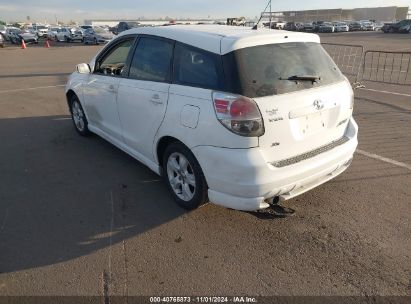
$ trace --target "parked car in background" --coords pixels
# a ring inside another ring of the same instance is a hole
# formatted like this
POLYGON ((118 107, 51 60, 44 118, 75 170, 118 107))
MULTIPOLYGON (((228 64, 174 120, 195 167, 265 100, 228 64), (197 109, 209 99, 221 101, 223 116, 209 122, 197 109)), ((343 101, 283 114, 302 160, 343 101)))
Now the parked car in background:
POLYGON ((389 30, 394 23, 383 23, 385 24, 381 27, 381 31, 385 32, 383 33, 388 33, 389 31, 389 30))
POLYGON ((71 32, 69 28, 66 28, 65 27, 57 29, 57 31, 55 35, 55 40, 58 41, 63 41, 68 42, 70 41, 69 38, 71 34, 71 32))
POLYGON ((5 25, 0 25, 0 35, 1 35, 5 36, 7 28, 5 25))
POLYGON ((314 29, 313 23, 309 22, 307 23, 305 23, 304 26, 304 31, 308 32, 312 32, 314 29))
POLYGON ((81 28, 83 30, 92 29, 93 27, 89 25, 82 25, 78 27, 81 28))
POLYGON ((50 27, 48 31, 47 30, 46 38, 51 39, 57 40, 57 36, 58 30, 61 28, 59 27, 50 27))
POLYGON ((38 37, 46 37, 48 31, 48 27, 47 27, 43 25, 38 25, 33 27, 35 31, 36 32, 38 37))
POLYGON ((3 48, 4 48, 5 44, 5 42, 4 38, 2 34, 0 34, 0 47, 3 48))
POLYGON ((341 22, 336 22, 334 25, 335 28, 335 32, 349 32, 349 25, 347 23, 341 22))
POLYGON ((323 21, 317 21, 313 22, 313 32, 319 32, 320 30, 320 26, 325 22, 323 21))
POLYGON ((283 33, 266 29, 256 31, 246 27, 228 28, 219 25, 201 26, 176 26, 169 27, 149 27, 130 30, 114 39, 88 63, 79 64, 76 72, 71 75, 66 86, 66 96, 74 127, 79 134, 84 136, 95 133, 118 147, 162 176, 173 198, 183 208, 194 209, 209 201, 228 208, 250 211, 268 208, 272 201, 292 199, 338 176, 350 166, 357 144, 358 127, 353 117, 354 100, 352 87, 322 46, 317 35, 289 32, 285 41, 283 33))
POLYGON ((374 30, 377 31, 381 31, 384 25, 384 23, 382 22, 375 22, 374 25, 374 30))
MULTIPOLYGON (((286 22, 276 22, 272 21, 271 24, 271 29, 274 29, 283 30, 286 24, 286 22)), ((263 26, 266 28, 270 28, 270 22, 265 22, 264 21, 263 26)))
POLYGON ((335 28, 333 24, 330 22, 326 22, 322 23, 319 27, 319 30, 317 30, 321 33, 331 33, 335 32, 335 28))
POLYGON ((289 31, 297 31, 297 27, 295 22, 287 22, 284 28, 284 30, 289 31))
POLYGON ((296 30, 299 31, 304 31, 305 29, 304 24, 302 23, 296 23, 296 30))
POLYGON ((274 27, 274 29, 283 30, 286 24, 286 22, 275 22, 274 25, 273 29, 274 27))
POLYGON ((85 32, 83 36, 83 43, 88 44, 95 44, 106 43, 110 41, 114 36, 114 34, 108 31, 107 31, 100 27, 93 27, 95 28, 87 29, 85 32))
POLYGON ((361 23, 359 22, 351 22, 349 25, 349 31, 362 31, 363 28, 361 23))
POLYGON ((367 22, 362 22, 362 30, 367 31, 375 31, 375 23, 370 21, 365 21, 367 22))
POLYGON ((138 22, 119 22, 119 24, 115 27, 113 29, 113 34, 117 35, 122 32, 133 28, 139 27, 142 25, 138 22))
POLYGON ((10 31, 9 38, 11 43, 16 44, 21 44, 23 40, 26 43, 33 43, 37 44, 38 43, 38 39, 37 35, 29 31, 23 31, 19 29, 12 29, 14 30, 10 31))
POLYGON ((67 42, 79 41, 83 41, 83 33, 80 29, 72 28, 62 28, 57 30, 56 39, 56 41, 63 41, 69 43, 67 42))
POLYGON ((10 39, 14 32, 18 33, 22 31, 18 28, 12 27, 7 27, 3 35, 3 37, 4 37, 6 41, 11 41, 10 39))
POLYGON ((400 28, 404 27, 411 24, 411 19, 405 19, 407 20, 403 20, 397 23, 391 24, 383 28, 384 33, 394 33, 399 32, 400 28))
POLYGON ((398 32, 401 33, 410 33, 411 31, 411 24, 403 26, 400 28, 399 28, 398 32))

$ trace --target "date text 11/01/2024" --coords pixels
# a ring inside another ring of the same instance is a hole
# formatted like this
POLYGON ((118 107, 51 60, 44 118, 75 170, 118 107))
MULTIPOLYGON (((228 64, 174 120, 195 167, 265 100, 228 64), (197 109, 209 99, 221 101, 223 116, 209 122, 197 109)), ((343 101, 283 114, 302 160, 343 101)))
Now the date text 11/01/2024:
POLYGON ((253 297, 248 297, 240 296, 238 297, 150 297, 150 303, 258 303, 257 299, 253 297))

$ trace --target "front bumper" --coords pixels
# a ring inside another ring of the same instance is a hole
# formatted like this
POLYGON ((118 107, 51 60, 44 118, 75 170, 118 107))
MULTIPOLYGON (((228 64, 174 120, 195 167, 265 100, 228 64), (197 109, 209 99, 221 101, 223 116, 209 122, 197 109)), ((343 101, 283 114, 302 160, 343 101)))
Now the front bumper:
POLYGON ((208 195, 211 202, 229 208, 247 211, 253 211, 269 207, 267 200, 278 196, 282 200, 288 200, 304 193, 334 178, 345 171, 349 167, 358 143, 357 138, 358 126, 351 117, 345 136, 349 138, 347 142, 326 152, 294 164, 281 168, 277 168, 266 162, 260 148, 240 149, 232 149, 204 146, 197 147, 192 150, 202 168, 209 187, 208 195))

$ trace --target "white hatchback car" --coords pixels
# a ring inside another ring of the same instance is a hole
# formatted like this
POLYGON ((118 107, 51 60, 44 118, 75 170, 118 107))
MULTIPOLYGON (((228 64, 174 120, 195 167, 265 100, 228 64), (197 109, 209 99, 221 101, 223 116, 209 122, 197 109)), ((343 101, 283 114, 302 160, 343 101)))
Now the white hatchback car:
POLYGON ((132 156, 163 177, 175 200, 184 208, 193 209, 208 201, 229 208, 251 211, 267 208, 273 200, 288 200, 332 179, 347 169, 356 149, 358 128, 352 116, 354 99, 351 85, 322 47, 318 35, 268 30, 255 30, 238 27, 196 25, 198 26, 142 27, 123 32, 100 51, 90 64, 79 64, 76 72, 71 75, 66 88, 66 96, 76 130, 82 135, 96 133, 132 156))

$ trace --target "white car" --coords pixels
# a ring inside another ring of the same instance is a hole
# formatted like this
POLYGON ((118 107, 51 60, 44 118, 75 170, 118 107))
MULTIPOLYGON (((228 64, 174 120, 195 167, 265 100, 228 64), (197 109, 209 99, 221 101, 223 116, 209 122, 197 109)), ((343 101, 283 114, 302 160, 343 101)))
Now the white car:
POLYGON ((66 96, 76 130, 82 135, 97 134, 138 160, 163 177, 175 201, 184 208, 193 209, 208 201, 229 208, 251 211, 267 208, 274 201, 291 199, 336 177, 349 167, 356 149, 358 128, 352 116, 354 100, 351 86, 321 45, 318 35, 211 25, 207 26, 184 26, 136 28, 122 33, 103 48, 89 64, 79 64, 67 83, 66 96))
POLYGON ((346 23, 337 23, 334 25, 335 31, 336 32, 349 32, 349 25, 346 23))
POLYGON ((48 30, 49 30, 48 27, 41 25, 36 25, 38 26, 34 26, 34 29, 38 36, 39 37, 46 37, 48 30))
POLYGON ((57 40, 57 34, 60 29, 60 27, 53 27, 49 28, 46 34, 46 36, 48 39, 52 39, 57 40))
POLYGON ((65 27, 57 30, 57 32, 55 36, 56 41, 68 42, 77 41, 82 41, 83 39, 83 35, 81 30, 74 28, 65 28, 65 27))

